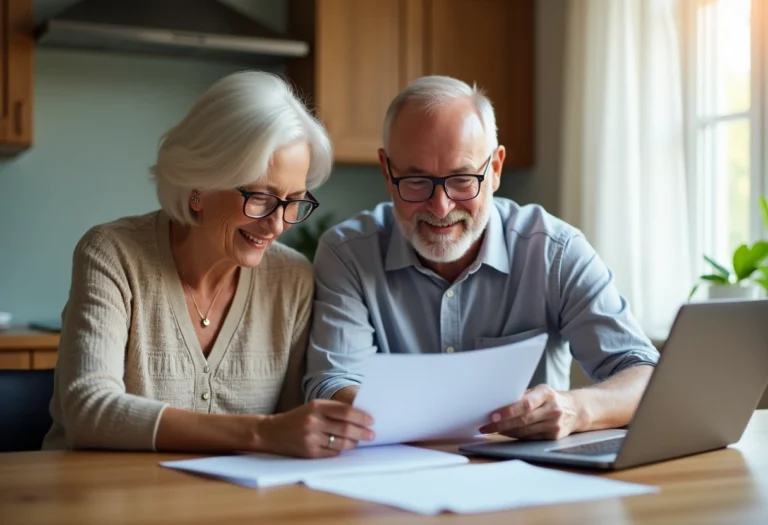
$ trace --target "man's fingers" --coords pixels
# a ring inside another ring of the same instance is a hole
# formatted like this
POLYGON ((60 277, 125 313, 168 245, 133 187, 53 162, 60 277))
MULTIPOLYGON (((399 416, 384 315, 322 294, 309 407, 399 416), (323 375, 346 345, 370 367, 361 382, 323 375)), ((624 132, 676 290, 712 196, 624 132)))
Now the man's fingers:
POLYGON ((501 432, 506 436, 521 439, 559 439, 560 428, 556 420, 543 420, 530 425, 518 427, 501 432))
POLYGON ((499 432, 501 428, 507 428, 507 421, 520 419, 519 424, 528 424, 538 420, 530 415, 546 404, 551 397, 552 391, 547 385, 540 385, 532 389, 527 390, 518 402, 500 409, 492 413, 490 417, 491 423, 480 428, 480 433, 488 433, 499 432))
POLYGON ((537 407, 532 411, 516 417, 506 419, 483 426, 478 430, 482 433, 503 433, 535 424, 541 421, 550 419, 549 409, 547 405, 537 407))
POLYGON ((492 420, 494 415, 498 414, 499 420, 516 418, 530 413, 544 404, 550 396, 550 389, 545 385, 540 385, 526 391, 518 402, 501 409, 492 414, 492 420))

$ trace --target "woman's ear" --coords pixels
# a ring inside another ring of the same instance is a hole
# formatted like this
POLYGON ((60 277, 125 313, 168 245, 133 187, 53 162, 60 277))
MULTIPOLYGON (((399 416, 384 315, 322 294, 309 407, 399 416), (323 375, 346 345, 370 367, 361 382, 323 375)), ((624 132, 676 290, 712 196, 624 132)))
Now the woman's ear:
POLYGON ((194 211, 198 212, 202 209, 201 203, 200 192, 196 190, 192 190, 190 197, 190 208, 194 211))

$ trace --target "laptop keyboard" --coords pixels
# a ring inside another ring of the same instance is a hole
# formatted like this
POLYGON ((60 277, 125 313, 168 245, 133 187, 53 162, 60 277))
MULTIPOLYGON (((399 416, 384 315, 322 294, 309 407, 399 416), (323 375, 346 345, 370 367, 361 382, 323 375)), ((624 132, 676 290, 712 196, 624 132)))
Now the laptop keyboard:
POLYGON ((568 454, 585 455, 592 456, 616 453, 620 450, 624 437, 620 437, 611 439, 583 444, 551 450, 553 452, 568 454))

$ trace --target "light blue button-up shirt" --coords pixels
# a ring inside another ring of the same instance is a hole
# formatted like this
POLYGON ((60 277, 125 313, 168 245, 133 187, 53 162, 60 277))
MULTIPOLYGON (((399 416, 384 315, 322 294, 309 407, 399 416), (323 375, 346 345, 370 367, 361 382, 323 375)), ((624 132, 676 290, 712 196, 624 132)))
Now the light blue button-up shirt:
POLYGON ((543 331, 549 333, 546 350, 530 384, 546 383, 557 390, 569 389, 571 360, 575 358, 589 377, 600 381, 622 370, 640 364, 655 365, 659 354, 643 333, 627 303, 614 286, 613 277, 581 232, 535 205, 521 206, 507 199, 496 198, 477 259, 453 284, 423 266, 395 222, 391 202, 382 204, 331 229, 322 238, 315 256, 316 298, 304 386, 307 399, 329 398, 341 388, 361 384, 360 364, 373 353, 447 353, 469 351, 513 342, 543 331))

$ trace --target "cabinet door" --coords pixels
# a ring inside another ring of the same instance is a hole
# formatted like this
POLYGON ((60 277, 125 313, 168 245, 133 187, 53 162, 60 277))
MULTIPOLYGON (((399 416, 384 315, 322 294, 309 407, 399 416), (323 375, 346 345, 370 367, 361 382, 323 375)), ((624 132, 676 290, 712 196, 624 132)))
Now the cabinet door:
POLYGON ((20 350, 16 351, 0 351, 0 369, 31 369, 31 352, 24 350, 20 350))
POLYGON ((386 110, 390 102, 407 83, 421 73, 417 57, 409 56, 408 50, 413 40, 419 38, 419 21, 420 11, 404 0, 320 0, 316 3, 315 28, 315 100, 319 117, 327 128, 333 142, 336 161, 354 163, 377 163, 377 150, 382 144, 382 127, 386 110))
POLYGON ((424 8, 423 73, 453 76, 471 84, 475 82, 483 88, 494 104, 500 143, 506 147, 507 157, 504 168, 527 168, 533 164, 533 141, 534 9, 534 0, 423 0, 424 8))
POLYGON ((32 144, 33 56, 34 49, 33 28, 33 0, 0 0, 0 44, 2 50, 0 57, 0 154, 12 154, 28 147, 32 144))

